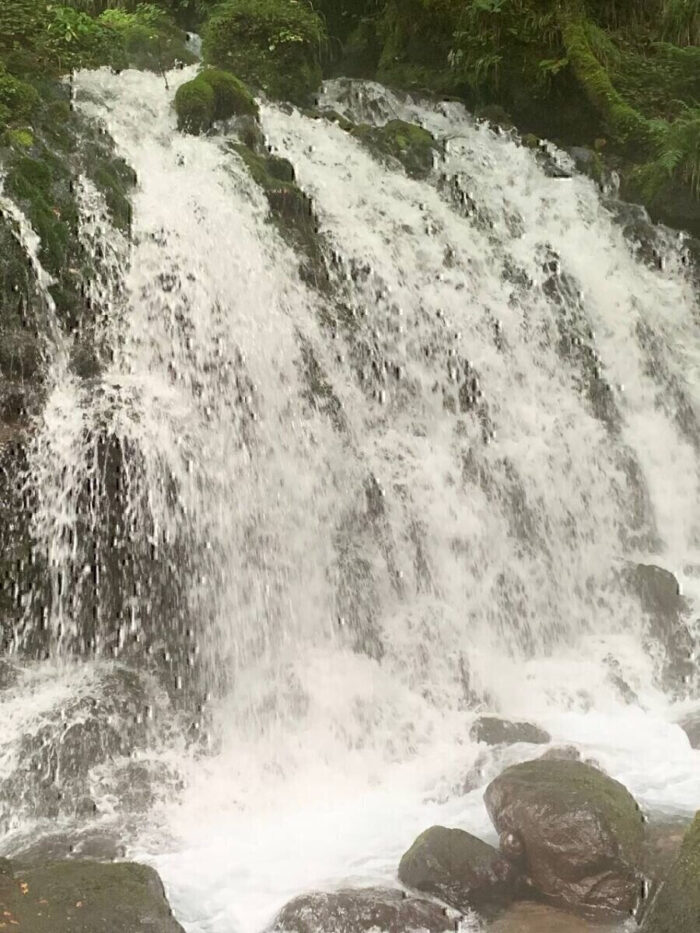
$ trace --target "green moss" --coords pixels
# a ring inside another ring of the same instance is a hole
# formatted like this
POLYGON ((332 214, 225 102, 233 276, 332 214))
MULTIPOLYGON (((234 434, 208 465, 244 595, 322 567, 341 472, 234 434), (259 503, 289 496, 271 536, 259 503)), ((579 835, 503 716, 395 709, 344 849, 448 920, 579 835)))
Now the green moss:
POLYGON ((30 120, 38 105, 39 100, 37 92, 32 86, 8 73, 3 69, 2 63, 0 63, 0 125, 12 125, 30 120))
POLYGON ((194 135, 198 135, 209 128, 213 122, 215 110, 215 93, 210 84, 198 76, 197 78, 180 86, 176 93, 174 103, 177 115, 177 121, 178 129, 194 135))
POLYGON ((200 78, 208 84, 214 92, 214 120, 228 119, 233 116, 252 116, 257 118, 259 114, 259 108, 252 94, 241 80, 229 72, 213 68, 208 68, 201 73, 200 78))
POLYGON ((31 148, 34 143, 34 136, 31 130, 26 128, 21 129, 16 129, 8 130, 7 134, 8 144, 17 148, 24 149, 31 148))
POLYGON ((699 811, 684 838, 679 856, 669 870, 667 877, 651 905, 642 926, 642 933, 695 933, 700 927, 700 811, 699 811))
POLYGON ((302 103, 321 85, 320 54, 325 41, 325 30, 319 15, 306 4, 292 0, 228 0, 215 10, 203 32, 203 58, 209 64, 232 71, 252 86, 261 89, 271 97, 302 103))
POLYGON ((352 128, 349 133, 362 141, 374 152, 381 157, 395 158, 404 166, 408 175, 415 178, 424 178, 428 176, 433 167, 434 154, 439 150, 438 143, 428 131, 418 126, 399 120, 393 120, 382 127, 373 127, 363 124, 352 128))

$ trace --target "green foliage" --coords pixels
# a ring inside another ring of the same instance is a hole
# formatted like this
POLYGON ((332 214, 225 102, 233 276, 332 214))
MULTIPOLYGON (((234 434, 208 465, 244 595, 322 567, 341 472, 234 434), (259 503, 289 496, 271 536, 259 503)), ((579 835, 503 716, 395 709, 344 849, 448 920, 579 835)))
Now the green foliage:
POLYGON ((4 125, 14 125, 28 121, 36 109, 38 102, 38 94, 33 87, 6 72, 0 62, 0 128, 4 125))
POLYGON ((203 38, 204 59, 209 64, 235 72, 251 85, 261 89, 271 97, 302 103, 321 83, 320 58, 326 37, 324 26, 318 14, 302 0, 228 0, 215 10, 205 28, 203 38))
POLYGON ((658 120, 651 124, 654 140, 654 155, 651 161, 642 167, 638 173, 641 190, 648 199, 652 201, 670 179, 687 186, 696 197, 700 197, 700 107, 686 109, 683 114, 670 123, 658 120))

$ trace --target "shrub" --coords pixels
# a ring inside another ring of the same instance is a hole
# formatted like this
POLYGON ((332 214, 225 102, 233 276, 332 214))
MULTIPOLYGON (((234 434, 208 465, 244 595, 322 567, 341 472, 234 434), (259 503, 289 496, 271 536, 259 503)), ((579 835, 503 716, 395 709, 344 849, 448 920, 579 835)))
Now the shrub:
POLYGON ((204 31, 203 42, 204 59, 210 64, 230 70, 239 75, 248 83, 265 91, 271 97, 301 103, 320 86, 321 78, 320 55, 325 42, 325 30, 319 15, 303 2, 292 0, 229 0, 215 10, 204 31))

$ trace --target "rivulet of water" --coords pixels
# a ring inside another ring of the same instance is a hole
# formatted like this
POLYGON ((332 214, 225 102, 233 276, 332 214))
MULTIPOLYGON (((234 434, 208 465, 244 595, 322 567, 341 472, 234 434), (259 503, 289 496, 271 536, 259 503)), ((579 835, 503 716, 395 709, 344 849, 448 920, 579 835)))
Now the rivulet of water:
MULTIPOLYGON (((653 237, 654 262, 625 232, 611 203, 558 152, 532 153, 511 136, 477 123, 459 106, 402 99, 375 84, 339 81, 328 84, 319 105, 377 125, 399 118, 424 125, 438 140, 430 178, 416 181, 329 120, 265 103, 261 120, 269 147, 293 163, 299 184, 312 199, 328 286, 317 291, 299 275, 299 257, 271 219, 266 200, 229 144, 228 130, 195 139, 176 132, 173 90, 193 73, 189 68, 168 78, 130 71, 82 73, 75 78, 76 107, 104 123, 138 178, 129 244, 109 227, 94 189, 83 188, 83 237, 103 258, 93 287, 99 366, 87 381, 64 368, 54 377, 31 450, 29 479, 39 490, 33 533, 48 562, 53 589, 44 623, 53 659, 77 652, 98 680, 109 665, 154 671, 202 740, 178 738, 163 695, 151 685, 154 727, 133 735, 142 759, 164 769, 171 792, 149 798, 129 851, 156 864, 187 933, 259 930, 286 898, 312 886, 394 879, 399 856, 417 832, 437 821, 491 834, 481 798, 484 781, 529 751, 521 745, 480 763, 481 771, 466 782, 480 750, 468 737, 476 710, 537 718, 557 741, 573 741, 628 785, 646 807, 693 810, 699 794, 698 757, 673 721, 681 708, 662 692, 663 654, 652 647, 639 598, 625 582, 624 568, 639 561, 672 569, 692 601, 700 582, 699 409, 700 314, 682 239, 661 231, 653 237)), ((109 779, 109 757, 88 783, 98 812, 118 813, 119 782, 109 779)), ((36 721, 44 723, 58 685, 37 695, 36 721)), ((24 715, 10 741, 31 730, 24 715)))

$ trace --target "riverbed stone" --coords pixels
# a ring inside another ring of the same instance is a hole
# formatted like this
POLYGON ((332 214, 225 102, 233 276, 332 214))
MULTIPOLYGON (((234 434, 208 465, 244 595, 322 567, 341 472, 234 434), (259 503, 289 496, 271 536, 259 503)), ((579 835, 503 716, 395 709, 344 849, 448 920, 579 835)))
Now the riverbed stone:
POLYGON ((619 924, 597 923, 548 905, 526 901, 522 901, 514 904, 487 927, 487 933, 619 933, 619 924))
POLYGON ((384 933, 454 933, 455 921, 443 907, 430 901, 410 896, 400 890, 377 887, 357 889, 345 889, 329 893, 321 892, 308 893, 295 898, 282 909, 268 929, 268 933, 361 933, 380 930, 384 933))
POLYGON ((644 835, 643 817, 634 799, 624 786, 590 765, 578 761, 537 759, 509 767, 487 787, 485 794, 486 807, 499 833, 511 834, 522 841, 529 885, 550 904, 597 919, 627 916, 636 906, 640 890, 644 835))
POLYGON ((152 868, 134 863, 107 863, 79 860, 51 862, 25 869, 6 860, 0 868, 0 922, 15 933, 146 933, 184 933, 183 929, 173 917, 159 877, 152 868))
POLYGON ((683 838, 679 855, 672 864, 664 881, 650 904, 641 928, 641 933, 696 933, 700 928, 700 810, 683 838))
POLYGON ((512 721, 492 716, 480 716, 475 721, 470 730, 470 737, 475 741, 483 742, 489 745, 510 744, 521 742, 536 744, 545 744, 551 740, 551 736, 543 729, 530 722, 520 721, 512 721))
POLYGON ((460 829, 434 826, 421 834, 402 858, 399 867, 399 878, 407 886, 440 899, 459 910, 475 909, 484 914, 494 913, 512 901, 518 890, 519 874, 515 866, 493 847, 475 836, 460 829))

